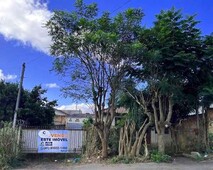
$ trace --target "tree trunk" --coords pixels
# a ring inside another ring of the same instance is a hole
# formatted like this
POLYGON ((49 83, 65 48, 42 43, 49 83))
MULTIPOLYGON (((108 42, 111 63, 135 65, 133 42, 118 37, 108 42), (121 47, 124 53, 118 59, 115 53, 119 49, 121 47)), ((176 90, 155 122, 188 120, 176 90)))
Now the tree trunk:
POLYGON ((164 133, 165 128, 163 127, 160 128, 160 133, 158 135, 158 151, 163 154, 165 153, 165 131, 164 133))
POLYGON ((148 122, 148 124, 146 119, 137 132, 135 129, 135 123, 133 123, 130 125, 126 122, 123 128, 121 128, 120 132, 119 149, 119 156, 125 155, 126 156, 131 156, 133 157, 138 156, 140 155, 141 145, 144 138, 146 132, 148 128, 152 123, 153 122, 148 122))
POLYGON ((125 155, 124 154, 124 148, 125 142, 124 135, 125 137, 124 132, 124 127, 120 129, 120 133, 119 142, 119 156, 125 155))
POLYGON ((171 127, 171 133, 172 143, 173 151, 176 153, 178 153, 178 149, 179 150, 177 141, 178 139, 177 140, 177 135, 178 131, 176 126, 178 125, 175 125, 175 127, 171 127))
POLYGON ((200 129, 200 123, 199 116, 199 112, 198 108, 199 110, 198 106, 199 107, 197 103, 196 108, 196 118, 197 132, 197 143, 198 141, 197 146, 197 151, 200 151, 201 140, 200 129))
POLYGON ((105 139, 100 140, 102 141, 102 158, 107 158, 108 154, 108 150, 107 152, 108 146, 108 141, 105 139))
POLYGON ((205 111, 205 115, 206 129, 206 150, 210 150, 209 141, 209 117, 207 109, 208 110, 207 108, 205 111))
POLYGON ((149 152, 147 144, 147 140, 146 137, 147 139, 147 134, 145 134, 144 139, 144 149, 145 157, 148 157, 149 156, 149 152))
POLYGON ((149 121, 146 125, 144 124, 145 125, 139 137, 139 140, 137 146, 136 156, 139 156, 140 155, 140 151, 142 143, 143 138, 145 142, 146 140, 146 133, 149 127, 150 127, 152 123, 149 119, 149 121))
POLYGON ((105 127, 103 131, 101 132, 99 132, 101 140, 102 148, 102 157, 103 159, 107 158, 108 154, 108 144, 109 134, 109 130, 105 127))

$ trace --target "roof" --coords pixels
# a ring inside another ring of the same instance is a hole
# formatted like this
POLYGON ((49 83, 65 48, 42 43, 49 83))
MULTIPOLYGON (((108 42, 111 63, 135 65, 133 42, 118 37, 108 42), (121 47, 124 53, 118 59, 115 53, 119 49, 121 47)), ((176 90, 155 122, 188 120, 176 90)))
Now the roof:
POLYGON ((83 124, 79 123, 67 123, 66 128, 67 129, 83 129, 83 124))
POLYGON ((128 113, 129 110, 124 107, 118 107, 120 108, 116 108, 116 113, 121 114, 128 113))
MULTIPOLYGON (((115 110, 116 114, 123 114, 128 113, 129 110, 124 107, 123 107, 116 108, 116 112, 115 110)), ((105 107, 104 112, 106 112, 110 109, 108 108, 106 108, 105 107)))
POLYGON ((62 116, 66 116, 68 114, 66 113, 61 110, 55 109, 55 115, 62 116))
POLYGON ((80 110, 62 110, 63 112, 69 115, 76 114, 82 114, 82 111, 80 110))
POLYGON ((61 110, 55 109, 55 115, 66 116, 68 116, 74 114, 82 114, 82 111, 80 110, 61 110))
POLYGON ((87 113, 88 114, 72 114, 68 115, 68 117, 73 118, 86 118, 93 117, 91 118, 95 117, 95 114, 91 114, 87 113))

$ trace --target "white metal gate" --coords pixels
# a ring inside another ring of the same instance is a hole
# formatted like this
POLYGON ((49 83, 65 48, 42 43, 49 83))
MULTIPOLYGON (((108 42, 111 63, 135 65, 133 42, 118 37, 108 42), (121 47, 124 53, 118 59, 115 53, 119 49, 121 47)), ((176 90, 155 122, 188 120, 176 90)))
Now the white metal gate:
MULTIPOLYGON (((40 130, 41 129, 23 129, 22 132, 22 152, 25 153, 38 153, 38 134, 40 130)), ((68 153, 79 153, 82 151, 83 143, 85 138, 85 134, 86 132, 82 130, 67 130, 68 132, 68 139, 69 143, 68 148, 68 153)))

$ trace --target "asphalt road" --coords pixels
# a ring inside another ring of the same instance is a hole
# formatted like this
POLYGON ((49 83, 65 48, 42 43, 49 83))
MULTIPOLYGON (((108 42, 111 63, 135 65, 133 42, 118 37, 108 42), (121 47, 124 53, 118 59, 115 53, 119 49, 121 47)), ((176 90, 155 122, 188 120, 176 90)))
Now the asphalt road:
POLYGON ((37 161, 30 163, 25 167, 15 170, 60 170, 58 169, 65 170, 213 170, 213 160, 209 160, 197 162, 187 158, 183 158, 181 157, 179 158, 175 158, 173 162, 171 163, 145 163, 125 164, 99 164, 95 163, 87 164, 73 164, 54 162, 37 162, 37 161))

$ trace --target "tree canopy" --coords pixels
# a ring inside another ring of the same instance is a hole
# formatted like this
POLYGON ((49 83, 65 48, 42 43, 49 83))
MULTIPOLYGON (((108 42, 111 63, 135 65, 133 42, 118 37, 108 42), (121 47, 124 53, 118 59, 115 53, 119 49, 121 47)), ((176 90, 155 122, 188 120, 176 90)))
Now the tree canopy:
MULTIPOLYGON (((51 125, 53 122, 54 114, 55 112, 53 107, 56 106, 56 101, 48 101, 46 97, 43 97, 43 94, 45 94, 46 90, 42 89, 41 86, 36 86, 30 91, 22 89, 22 94, 20 100, 20 102, 17 119, 23 121, 28 125, 32 126, 47 125, 51 125)), ((13 119, 16 101, 17 97, 18 89, 18 84, 1 81, 0 84, 0 121, 12 121, 13 119)))
MULTIPOLYGON (((156 17, 156 21, 154 22, 154 26, 148 29, 141 29, 141 32, 138 38, 142 48, 142 54, 132 57, 133 64, 130 64, 129 75, 136 78, 137 82, 142 83, 147 83, 147 88, 142 89, 142 93, 149 91, 148 94, 152 100, 146 100, 146 102, 142 102, 143 105, 152 106, 148 109, 154 116, 156 130, 158 134, 159 140, 158 144, 160 152, 164 152, 163 136, 160 135, 165 133, 163 131, 174 123, 178 121, 178 119, 189 113, 193 109, 197 109, 199 101, 199 95, 203 88, 202 86, 211 82, 212 74, 212 66, 212 57, 207 52, 211 51, 210 46, 207 45, 205 41, 211 42, 210 37, 203 39, 201 32, 196 26, 199 22, 195 20, 195 16, 183 16, 180 10, 173 8, 167 11, 161 11, 156 17), (207 72, 206 77, 204 72, 207 72)), ((211 90, 206 86, 207 91, 211 90)))
POLYGON ((129 9, 112 18, 111 18, 109 13, 105 12, 98 18, 96 4, 85 5, 82 0, 77 0, 75 6, 77 10, 70 12, 56 11, 46 25, 52 38, 53 42, 51 49, 51 54, 57 57, 54 63, 54 67, 57 72, 68 76, 72 81, 68 81, 68 86, 64 88, 65 94, 74 98, 92 100, 95 106, 94 113, 96 114, 94 124, 99 134, 102 144, 102 156, 106 157, 107 153, 109 130, 115 115, 115 110, 116 106, 115 99, 118 91, 120 87, 120 83, 125 74, 125 67, 128 63, 129 51, 133 51, 138 48, 137 43, 137 32, 140 27, 140 22, 143 15, 142 11, 138 9, 129 9))
POLYGON ((56 11, 46 25, 53 41, 50 52, 56 57, 54 64, 54 68, 58 73, 63 75, 68 85, 62 89, 67 96, 80 99, 92 100, 95 106, 94 113, 96 114, 94 123, 102 142, 102 156, 107 157, 107 140, 110 127, 115 114, 117 92, 122 89, 121 82, 127 78, 132 78, 133 84, 147 84, 141 89, 135 87, 134 93, 125 88, 125 92, 134 99, 137 105, 141 106, 149 121, 147 127, 154 122, 159 138, 159 148, 160 152, 164 152, 164 130, 169 127, 181 117, 187 115, 191 110, 196 108, 198 100, 202 98, 203 102, 208 100, 212 91, 212 36, 201 37, 201 30, 197 28, 198 21, 195 20, 195 16, 184 16, 181 11, 174 8, 166 11, 162 11, 157 15, 153 27, 147 28, 141 26, 141 21, 144 15, 141 9, 129 9, 120 13, 113 17, 107 11, 98 16, 98 9, 96 4, 87 5, 81 0, 77 0, 75 4, 76 9, 72 12, 56 11), (204 76, 206 72, 209 76, 204 76))

